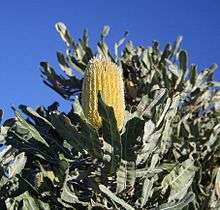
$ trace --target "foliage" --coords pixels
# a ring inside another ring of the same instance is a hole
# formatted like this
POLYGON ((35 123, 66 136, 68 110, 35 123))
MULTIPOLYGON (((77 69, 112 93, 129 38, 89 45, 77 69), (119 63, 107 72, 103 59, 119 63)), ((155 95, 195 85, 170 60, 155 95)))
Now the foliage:
MULTIPOLYGON (((69 113, 60 112, 57 102, 46 108, 42 106, 34 110, 26 105, 20 105, 18 110, 14 108, 15 118, 6 120, 1 127, 0 139, 2 146, 0 150, 0 209, 95 209, 162 209, 218 209, 220 205, 220 183, 219 152, 220 146, 219 82, 213 81, 212 77, 217 66, 215 64, 202 71, 198 71, 197 66, 188 64, 188 55, 186 50, 180 48, 182 37, 178 37, 174 44, 166 44, 164 51, 160 49, 159 42, 154 41, 151 47, 147 48, 143 46, 135 47, 130 40, 120 54, 119 49, 125 40, 127 33, 115 44, 115 56, 111 54, 106 43, 106 38, 110 30, 109 26, 104 27, 97 45, 97 53, 93 52, 88 43, 88 32, 84 31, 82 38, 76 43, 63 23, 57 23, 56 28, 67 47, 66 54, 57 51, 57 58, 64 75, 60 75, 46 62, 41 62, 42 74, 45 83, 66 99, 73 102, 73 106, 69 113), (112 107, 106 105, 103 99, 98 94, 98 110, 103 122, 102 127, 98 130, 92 127, 85 117, 80 102, 83 76, 89 60, 97 54, 107 57, 117 64, 123 71, 126 107, 125 113, 126 117, 123 129, 119 133, 112 107)), ((1 120, 4 112, 0 111, 1 120)))

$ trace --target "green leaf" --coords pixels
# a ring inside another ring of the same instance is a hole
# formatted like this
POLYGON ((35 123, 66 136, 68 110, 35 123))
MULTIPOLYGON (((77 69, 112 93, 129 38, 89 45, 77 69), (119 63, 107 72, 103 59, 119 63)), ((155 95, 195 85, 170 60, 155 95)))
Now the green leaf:
POLYGON ((89 124, 87 123, 79 117, 79 121, 80 129, 77 129, 77 126, 74 126, 71 122, 69 118, 64 115, 57 112, 54 112, 50 114, 51 120, 51 122, 56 129, 56 130, 60 135, 63 139, 64 139, 78 151, 84 153, 84 151, 86 151, 91 155, 97 158, 101 158, 102 160, 103 153, 101 149, 102 145, 101 141, 99 140, 97 131, 89 124))
POLYGON ((74 56, 78 62, 83 63, 85 65, 86 65, 83 61, 83 59, 86 53, 82 45, 77 43, 76 48, 74 54, 74 56))
POLYGON ((179 53, 179 66, 180 70, 184 73, 181 75, 184 75, 187 69, 188 61, 188 56, 186 51, 185 50, 181 50, 179 53))
POLYGON ((220 86, 220 82, 216 81, 211 81, 207 83, 209 84, 208 85, 212 87, 216 87, 219 88, 220 86))
POLYGON ((192 159, 188 159, 182 163, 174 168, 169 174, 165 176, 161 184, 162 188, 162 192, 163 190, 164 194, 168 187, 169 187, 171 191, 169 196, 168 201, 169 202, 176 199, 182 199, 186 194, 189 188, 190 187, 196 172, 197 168, 197 167, 194 166, 194 161, 190 160, 192 159))
POLYGON ((103 185, 99 185, 99 189, 106 195, 115 202, 121 205, 124 209, 129 210, 135 210, 132 206, 127 203, 122 199, 118 197, 113 193, 105 186, 103 185))
POLYGON ((183 38, 182 36, 178 36, 175 42, 173 50, 173 55, 175 56, 177 53, 179 49, 182 42, 183 38))
POLYGON ((20 172, 24 169, 27 159, 27 157, 26 157, 24 152, 16 156, 14 160, 10 162, 5 171, 5 175, 9 178, 11 178, 17 174, 22 173, 20 172))
POLYGON ((168 98, 166 102, 165 106, 161 115, 158 121, 157 122, 156 126, 157 128, 160 127, 160 126, 162 123, 170 107, 172 102, 171 99, 172 98, 168 98))
POLYGON ((86 65, 82 63, 81 63, 78 61, 77 60, 73 55, 69 54, 68 54, 66 58, 68 62, 72 67, 73 69, 78 71, 81 75, 84 75, 85 69, 86 71, 86 65))
POLYGON ((80 202, 78 197, 74 191, 73 187, 72 189, 71 186, 68 185, 68 181, 72 179, 71 178, 70 176, 67 176, 62 189, 61 198, 62 200, 68 203, 74 204, 75 203, 82 203, 80 202))
POLYGON ((125 128, 125 132, 122 134, 121 139, 122 137, 121 143, 122 141, 122 158, 127 161, 136 161, 138 151, 142 145, 141 139, 142 139, 144 131, 144 126, 145 122, 139 118, 137 117, 133 117, 133 118, 129 120, 126 124, 125 128))
POLYGON ((101 96, 100 91, 98 94, 98 110, 99 114, 102 119, 102 129, 104 141, 105 141, 111 145, 113 149, 111 156, 111 172, 114 173, 119 166, 121 160, 122 152, 121 138, 117 127, 117 122, 115 117, 113 108, 109 106, 106 105, 102 99, 101 96))
POLYGON ((38 210, 51 210, 50 206, 49 204, 42 201, 38 199, 33 197, 26 191, 26 192, 14 198, 8 198, 6 201, 6 203, 7 209, 12 210, 22 209, 23 210, 31 210, 29 209, 38 210))
POLYGON ((69 66, 69 65, 66 61, 65 55, 63 53, 59 52, 57 52, 57 57, 59 64, 61 68, 65 73, 67 76, 72 77, 73 75, 72 70, 69 66))
POLYGON ((117 172, 117 177, 116 182, 117 180, 117 185, 116 192, 117 194, 121 192, 127 188, 129 187, 133 187, 135 183, 136 177, 136 166, 135 162, 129 162, 122 160, 119 168, 117 172))
POLYGON ((74 109, 74 113, 78 114, 81 118, 82 120, 86 120, 86 118, 83 111, 82 107, 78 98, 78 96, 76 96, 74 101, 73 108, 74 109))
POLYGON ((189 75, 190 81, 190 82, 192 85, 193 86, 194 86, 197 79, 197 65, 193 64, 191 66, 190 73, 190 77, 189 75))
POLYGON ((36 129, 36 128, 24 120, 21 115, 18 111, 15 111, 17 122, 16 120, 16 125, 23 129, 28 130, 30 135, 37 141, 43 144, 48 147, 49 147, 48 143, 45 140, 36 129))
POLYGON ((118 48, 123 44, 126 39, 127 35, 128 37, 128 32, 125 32, 123 36, 119 41, 115 43, 114 47, 116 60, 118 60, 118 48))
POLYGON ((53 127, 51 123, 45 118, 43 117, 35 111, 32 108, 25 105, 19 105, 19 109, 24 113, 30 117, 36 122, 40 122, 42 124, 46 127, 47 126, 52 128, 53 127))
POLYGON ((185 195, 183 199, 177 202, 174 202, 163 204, 158 207, 151 209, 152 210, 180 210, 182 209, 194 200, 195 196, 194 193, 190 192, 186 195, 185 195))
POLYGON ((108 25, 105 25, 102 30, 101 35, 101 40, 102 40, 109 34, 110 28, 108 25))
POLYGON ((60 75, 57 75, 54 69, 46 62, 41 62, 40 64, 42 68, 41 69, 43 80, 44 83, 51 88, 61 95, 64 99, 72 100, 72 98, 81 91, 82 85, 82 80, 75 78, 77 77, 72 76, 71 78, 67 79, 60 75))
POLYGON ((100 55, 105 58, 108 59, 110 54, 109 55, 109 50, 107 45, 104 41, 100 41, 97 46, 98 50, 98 55, 100 55))
MULTIPOLYGON (((136 163, 139 164, 146 164, 146 162, 150 155, 153 153, 157 146, 162 133, 163 128, 162 126, 159 130, 155 130, 155 124, 150 120, 146 122, 144 128, 143 142, 144 142, 143 148, 141 150, 138 154, 136 163)), ((145 173, 150 173, 147 169, 147 172, 145 173)), ((145 169, 146 171, 146 168, 145 169)))
POLYGON ((139 117, 146 116, 151 116, 152 112, 152 109, 166 97, 167 90, 164 88, 162 88, 158 90, 154 97, 153 101, 149 104, 148 103, 148 95, 144 95, 139 103, 137 107, 137 109, 135 113, 135 115, 139 117))
POLYGON ((144 181, 142 189, 141 197, 137 200, 136 205, 141 207, 142 209, 146 204, 146 203, 151 195, 152 195, 153 182, 154 181, 147 178, 144 181))
POLYGON ((0 124, 1 124, 3 116, 3 111, 4 110, 0 109, 0 124))
POLYGON ((12 147, 13 146, 9 145, 8 146, 4 144, 4 146, 3 144, 0 148, 0 162, 1 164, 3 160, 5 155, 8 153, 8 150, 9 152, 12 147))
POLYGON ((89 39, 88 30, 84 30, 83 32, 83 36, 81 41, 80 42, 81 46, 85 49, 87 49, 89 46, 89 39))
POLYGON ((172 52, 172 45, 171 44, 167 44, 165 47, 165 48, 162 55, 161 54, 160 64, 166 63, 165 62, 165 60, 169 58, 171 56, 172 52))
POLYGON ((56 29, 59 33, 61 37, 68 47, 70 47, 74 49, 75 49, 76 45, 75 41, 74 41, 69 32, 65 24, 61 22, 59 22, 55 24, 55 27, 56 29))

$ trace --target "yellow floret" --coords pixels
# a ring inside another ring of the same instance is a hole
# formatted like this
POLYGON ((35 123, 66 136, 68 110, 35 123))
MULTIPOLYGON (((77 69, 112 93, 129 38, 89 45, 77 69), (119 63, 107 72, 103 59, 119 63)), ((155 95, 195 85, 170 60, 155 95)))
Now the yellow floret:
POLYGON ((117 123, 117 126, 120 131, 123 126, 125 106, 124 97, 124 88, 121 70, 119 68, 116 64, 108 60, 103 58, 99 58, 95 57, 96 58, 91 59, 88 65, 86 70, 85 75, 83 82, 82 93, 82 107, 85 115, 90 123, 97 129, 101 127, 102 123, 101 119, 98 112, 98 91, 100 91, 102 98, 106 104, 113 107, 114 112, 117 123))

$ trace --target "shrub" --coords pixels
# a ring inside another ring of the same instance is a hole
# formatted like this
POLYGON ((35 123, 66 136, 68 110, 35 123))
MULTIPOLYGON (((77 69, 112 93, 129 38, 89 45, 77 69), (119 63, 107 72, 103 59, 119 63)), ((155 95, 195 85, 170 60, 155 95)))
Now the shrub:
POLYGON ((46 108, 42 106, 35 110, 25 105, 20 105, 18 109, 13 108, 15 112, 15 118, 9 119, 2 123, 0 139, 2 144, 0 155, 0 190, 0 209, 130 209, 219 209, 220 188, 219 147, 220 120, 219 109, 219 83, 213 80, 213 73, 217 67, 215 64, 202 71, 198 71, 197 66, 188 64, 188 56, 186 50, 180 48, 182 37, 178 37, 174 44, 166 44, 164 51, 160 49, 159 42, 153 41, 152 47, 134 46, 130 40, 122 51, 118 50, 127 38, 127 33, 114 45, 115 55, 111 54, 105 41, 109 31, 109 26, 104 27, 97 45, 97 53, 93 52, 88 43, 88 34, 85 30, 82 38, 76 43, 63 23, 57 23, 56 28, 67 47, 66 53, 57 52, 57 58, 60 66, 64 73, 60 75, 46 62, 41 62, 43 82, 68 101, 73 101, 72 109, 67 113, 59 112, 59 106, 57 102, 46 108), (95 56, 101 57, 109 64, 115 66, 114 70, 122 75, 124 84, 120 86, 117 80, 113 80, 112 86, 105 84, 109 72, 97 79, 85 90, 82 101, 81 96, 84 75, 90 70, 89 64, 95 56), (94 123, 91 115, 99 119, 98 126, 94 123), (95 96, 88 95, 95 90, 95 96), (91 101, 90 111, 86 110, 91 101), (122 126, 118 122, 122 119, 122 126))

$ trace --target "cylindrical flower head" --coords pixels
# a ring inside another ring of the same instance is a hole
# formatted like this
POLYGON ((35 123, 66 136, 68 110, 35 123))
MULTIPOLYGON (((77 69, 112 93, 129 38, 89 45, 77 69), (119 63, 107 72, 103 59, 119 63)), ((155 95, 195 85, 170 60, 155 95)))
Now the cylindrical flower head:
POLYGON ((124 91, 124 87, 122 75, 121 71, 117 65, 109 60, 102 58, 94 57, 96 58, 91 59, 88 64, 83 82, 82 93, 82 107, 85 115, 89 122, 97 129, 101 127, 102 123, 101 117, 99 116, 98 109, 98 91, 100 91, 102 98, 107 105, 113 107, 114 112, 117 123, 117 126, 120 131, 123 126, 125 110, 124 91))

